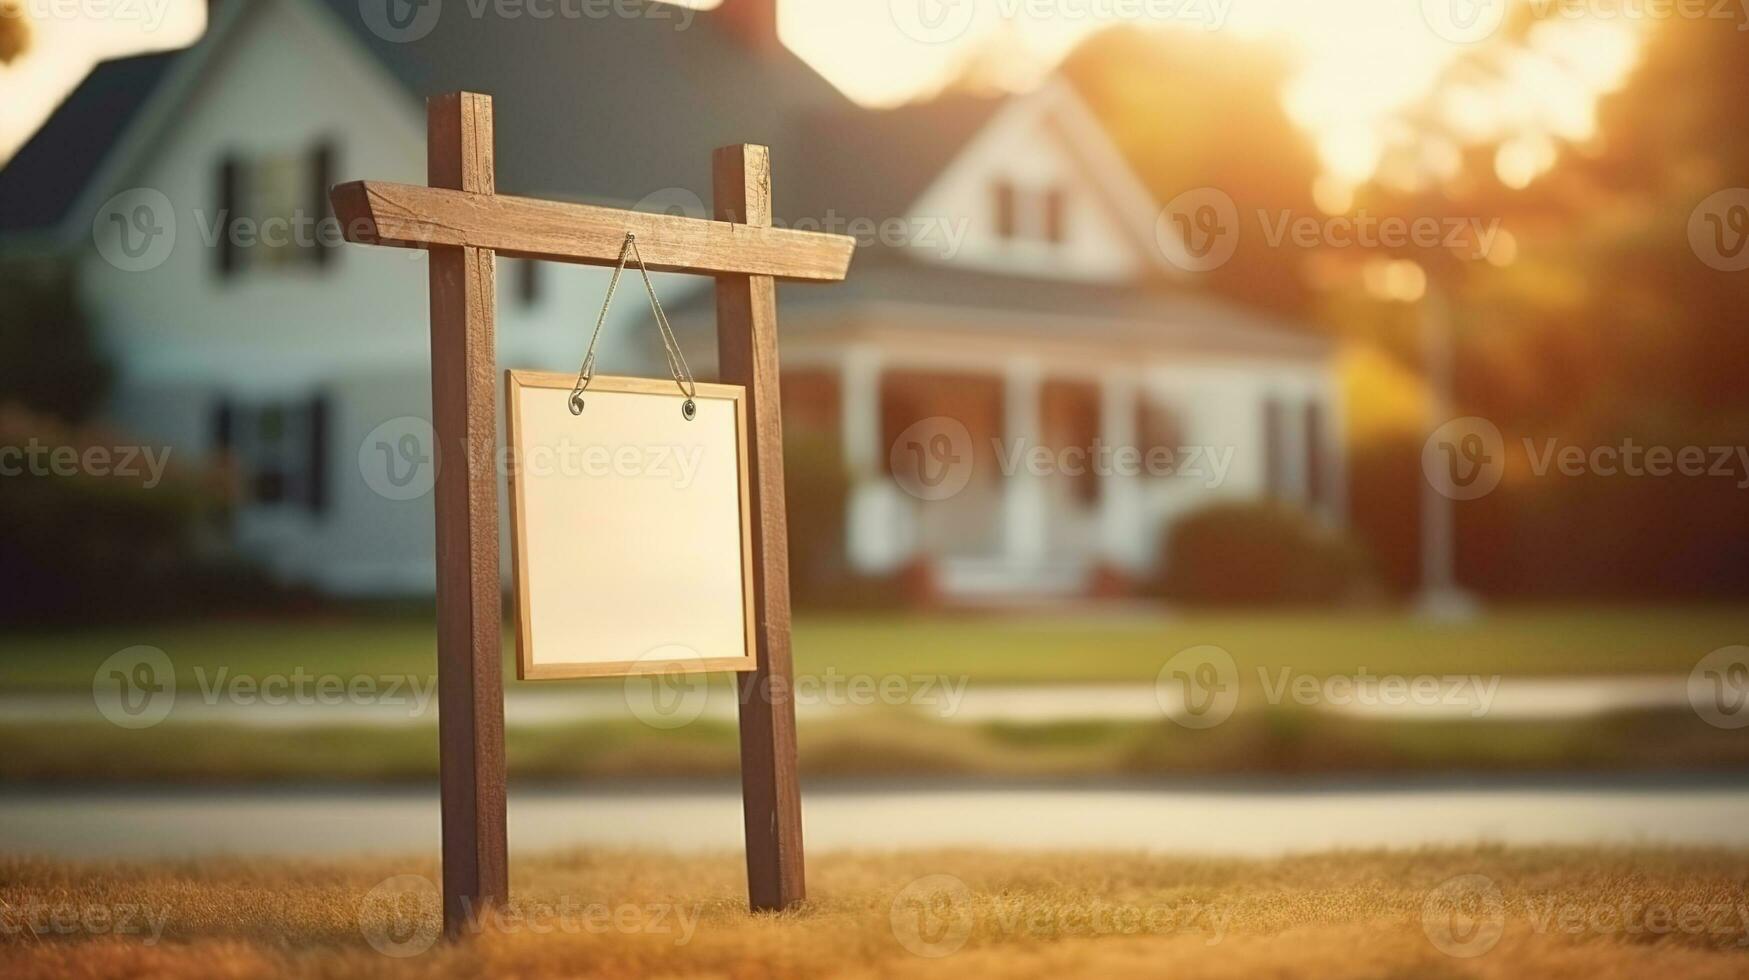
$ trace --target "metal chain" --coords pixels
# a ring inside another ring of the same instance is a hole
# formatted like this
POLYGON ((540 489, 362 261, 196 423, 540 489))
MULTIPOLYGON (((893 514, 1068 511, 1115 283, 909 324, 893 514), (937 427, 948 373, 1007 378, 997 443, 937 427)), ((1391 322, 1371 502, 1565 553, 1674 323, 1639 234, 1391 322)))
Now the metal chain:
POLYGON ((596 347, 619 280, 629 256, 635 259, 657 322, 670 372, 686 401, 682 405, 682 416, 691 421, 696 415, 696 383, 658 298, 647 268, 637 247, 634 233, 628 232, 624 241, 587 349, 569 403, 572 414, 580 414, 584 406, 583 394, 593 376, 596 347))

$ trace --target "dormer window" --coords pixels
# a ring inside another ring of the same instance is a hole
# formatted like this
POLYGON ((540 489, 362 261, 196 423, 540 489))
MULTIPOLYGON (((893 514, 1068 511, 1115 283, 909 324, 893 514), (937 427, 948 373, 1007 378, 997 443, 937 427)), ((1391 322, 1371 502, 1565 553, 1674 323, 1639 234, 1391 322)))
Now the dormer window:
POLYGON ((1015 185, 1006 179, 998 179, 994 188, 995 223, 998 236, 1005 240, 1012 240, 1018 236, 1017 206, 1017 195, 1015 185))
POLYGON ((997 237, 1004 241, 1059 244, 1066 239, 1067 197, 1065 189, 1057 184, 1042 188, 1021 188, 1008 178, 999 178, 993 186, 994 225, 997 237))
POLYGON ((1045 191, 1043 196, 1044 224, 1044 239, 1054 244, 1061 244, 1066 239, 1066 193, 1061 186, 1054 186, 1045 191))

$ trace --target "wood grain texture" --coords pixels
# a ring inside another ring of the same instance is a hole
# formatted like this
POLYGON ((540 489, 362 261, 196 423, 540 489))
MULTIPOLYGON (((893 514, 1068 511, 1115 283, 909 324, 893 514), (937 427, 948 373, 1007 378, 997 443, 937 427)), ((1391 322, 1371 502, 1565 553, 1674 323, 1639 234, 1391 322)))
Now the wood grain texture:
POLYGON ((627 231, 634 233, 647 266, 653 270, 708 274, 731 273, 757 274, 792 280, 837 281, 845 277, 855 244, 853 237, 741 223, 605 208, 596 206, 444 189, 452 184, 425 186, 361 181, 337 185, 329 195, 348 242, 409 247, 446 245, 488 248, 510 256, 597 265, 615 265, 627 231))
MULTIPOLYGON (((806 898, 796 740, 776 313, 775 282, 771 275, 724 274, 716 278, 716 303, 720 380, 745 387, 750 426, 749 453, 758 667, 740 678, 740 741, 750 905, 756 910, 782 910, 806 898)), ((772 223, 769 151, 761 145, 736 145, 718 149, 713 156, 714 206, 717 218, 761 228, 772 223)))
MULTIPOLYGON (((439 725, 442 808, 443 904, 446 935, 461 936, 468 911, 508 899, 504 725, 500 646, 501 612, 495 423, 494 252, 469 245, 431 247, 429 258, 433 424, 437 445, 436 514, 439 725)), ((428 175, 431 183, 486 196, 495 188, 491 99, 475 93, 451 93, 428 100, 428 175)))

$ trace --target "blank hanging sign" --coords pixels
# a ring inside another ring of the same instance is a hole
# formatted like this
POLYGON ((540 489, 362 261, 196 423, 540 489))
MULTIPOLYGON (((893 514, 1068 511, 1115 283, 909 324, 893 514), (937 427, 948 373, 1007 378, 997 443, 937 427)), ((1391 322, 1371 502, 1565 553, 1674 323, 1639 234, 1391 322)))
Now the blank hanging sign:
POLYGON ((669 380, 593 376, 582 390, 571 375, 514 370, 506 372, 510 492, 519 679, 531 680, 700 671, 743 671, 755 669, 755 652, 745 390, 737 385, 699 384, 689 399, 669 380))

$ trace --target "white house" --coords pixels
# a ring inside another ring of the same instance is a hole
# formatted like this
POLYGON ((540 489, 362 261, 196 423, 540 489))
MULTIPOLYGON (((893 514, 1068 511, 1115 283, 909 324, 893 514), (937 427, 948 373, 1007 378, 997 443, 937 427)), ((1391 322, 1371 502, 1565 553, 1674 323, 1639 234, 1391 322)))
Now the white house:
MULTIPOLYGON (((141 436, 194 458, 229 452, 243 479, 235 542, 286 579, 345 594, 419 593, 434 586, 425 272, 422 253, 337 245, 318 231, 330 183, 357 178, 424 182, 424 94, 465 88, 495 95, 499 191, 703 214, 712 147, 739 141, 772 145, 778 220, 863 238, 846 284, 781 290, 786 426, 834 440, 851 481, 843 545, 854 570, 877 575, 924 564, 941 594, 970 597, 1088 592, 1105 573, 1145 575, 1173 518, 1210 501, 1276 496, 1337 522, 1344 511, 1339 401, 1329 345, 1304 330, 1204 296, 1163 257, 1152 199, 1066 83, 1002 100, 954 96, 886 112, 854 106, 776 41, 772 0, 729 0, 710 13, 652 6, 638 19, 529 19, 453 4, 415 40, 368 23, 353 0, 230 0, 216 5, 207 37, 189 50, 103 64, 0 173, 0 251, 62 254, 75 264, 81 297, 120 373, 110 417, 141 436), (919 488, 906 460, 948 447, 957 493, 919 488), (1126 446, 1142 466, 1109 465, 1126 446)), ((500 365, 575 371, 605 287, 605 271, 499 259, 500 365)), ((646 306, 622 294, 597 362, 611 373, 662 373, 646 306)), ((684 346, 702 378, 712 374, 709 281, 659 277, 684 346)))

